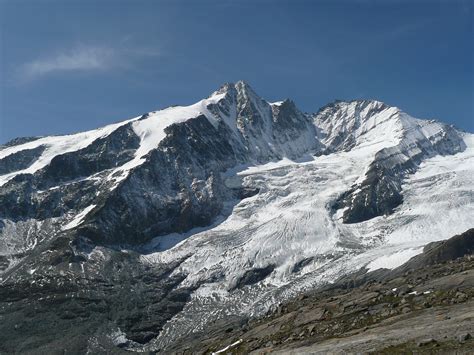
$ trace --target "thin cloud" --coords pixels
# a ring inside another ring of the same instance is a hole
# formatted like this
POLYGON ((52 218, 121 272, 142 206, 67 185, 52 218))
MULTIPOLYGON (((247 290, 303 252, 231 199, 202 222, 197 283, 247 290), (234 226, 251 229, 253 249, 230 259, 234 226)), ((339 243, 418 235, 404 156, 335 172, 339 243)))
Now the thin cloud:
POLYGON ((114 62, 115 54, 113 50, 109 48, 81 46, 67 52, 57 53, 55 55, 35 60, 24 65, 22 70, 25 79, 33 79, 56 72, 75 71, 98 70, 104 70, 110 67, 114 62))
POLYGON ((119 47, 91 46, 80 45, 66 51, 60 51, 48 56, 43 57, 26 63, 19 68, 18 76, 24 82, 32 81, 51 74, 60 73, 71 72, 104 71, 119 67, 122 68, 130 68, 138 60, 145 57, 153 57, 161 55, 160 50, 153 48, 139 47, 135 48, 122 46, 119 47))

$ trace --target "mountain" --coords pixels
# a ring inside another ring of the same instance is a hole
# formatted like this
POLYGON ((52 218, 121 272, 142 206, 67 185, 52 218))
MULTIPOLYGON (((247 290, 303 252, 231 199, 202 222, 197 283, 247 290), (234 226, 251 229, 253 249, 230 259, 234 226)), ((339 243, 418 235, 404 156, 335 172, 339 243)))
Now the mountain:
POLYGON ((356 270, 372 271, 381 268, 395 268, 422 251, 425 245, 465 231, 474 226, 474 135, 436 121, 415 119, 397 108, 372 100, 336 101, 311 114, 301 112, 291 100, 270 103, 258 96, 246 82, 227 84, 194 105, 169 107, 95 130, 64 136, 19 138, 0 147, 0 295, 2 322, 0 351, 54 351, 61 349, 83 349, 91 352, 164 350, 176 344, 180 338, 206 329, 211 323, 232 317, 256 317, 307 290, 316 289, 356 270))

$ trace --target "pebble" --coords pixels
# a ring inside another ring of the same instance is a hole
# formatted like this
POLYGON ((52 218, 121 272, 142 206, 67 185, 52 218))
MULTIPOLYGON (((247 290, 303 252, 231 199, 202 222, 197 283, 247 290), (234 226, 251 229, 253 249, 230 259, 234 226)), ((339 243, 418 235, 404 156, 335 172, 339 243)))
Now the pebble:
POLYGON ((403 309, 402 307, 402 313, 404 313, 405 314, 410 312, 412 310, 408 307, 404 307, 403 309))
POLYGON ((469 333, 465 333, 458 336, 458 340, 461 344, 462 343, 472 338, 471 334, 469 333))
POLYGON ((422 340, 417 343, 417 346, 420 347, 421 347, 433 344, 437 344, 437 341, 435 339, 431 338, 423 340, 422 340))

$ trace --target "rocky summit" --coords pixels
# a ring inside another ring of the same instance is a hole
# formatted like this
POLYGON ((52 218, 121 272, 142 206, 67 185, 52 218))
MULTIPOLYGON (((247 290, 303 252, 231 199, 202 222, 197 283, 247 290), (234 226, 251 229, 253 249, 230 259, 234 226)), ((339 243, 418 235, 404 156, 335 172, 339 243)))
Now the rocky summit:
POLYGON ((258 96, 246 82, 228 83, 194 105, 169 107, 91 131, 62 136, 16 138, 0 147, 0 353, 54 353, 199 352, 325 352, 333 350, 356 352, 447 349, 463 351, 472 347, 472 263, 472 230, 474 223, 474 135, 438 121, 414 118, 396 107, 374 100, 335 101, 312 113, 303 113, 291 99, 271 103, 258 96), (424 328, 410 338, 399 329, 424 328), (441 329, 446 329, 446 339, 440 336, 441 329), (463 332, 453 330, 456 323, 463 332))

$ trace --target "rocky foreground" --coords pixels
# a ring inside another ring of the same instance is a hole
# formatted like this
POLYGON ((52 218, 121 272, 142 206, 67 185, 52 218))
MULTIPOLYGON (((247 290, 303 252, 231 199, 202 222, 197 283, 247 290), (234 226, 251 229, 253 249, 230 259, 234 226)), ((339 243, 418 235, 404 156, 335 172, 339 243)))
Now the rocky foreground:
POLYGON ((429 244, 422 254, 413 258, 409 262, 394 270, 380 270, 366 274, 360 272, 339 280, 329 288, 309 293, 278 307, 275 311, 260 319, 248 321, 241 319, 215 325, 204 334, 200 334, 192 339, 185 339, 172 351, 187 353, 213 353, 254 354, 277 353, 293 354, 306 353, 399 353, 414 352, 418 353, 449 352, 466 355, 474 352, 474 253, 474 228, 447 241, 429 244))

